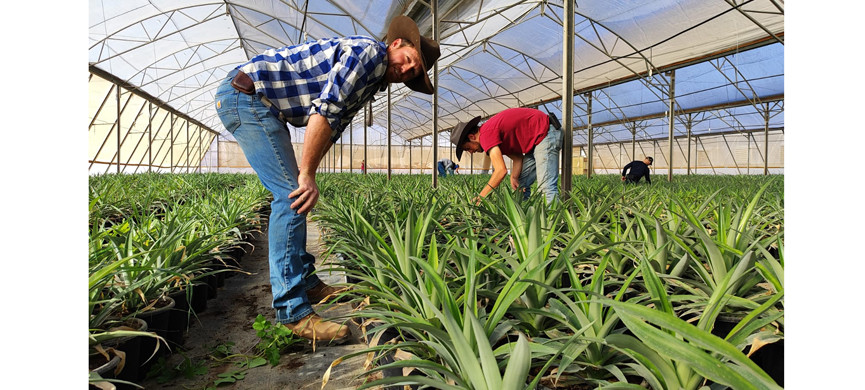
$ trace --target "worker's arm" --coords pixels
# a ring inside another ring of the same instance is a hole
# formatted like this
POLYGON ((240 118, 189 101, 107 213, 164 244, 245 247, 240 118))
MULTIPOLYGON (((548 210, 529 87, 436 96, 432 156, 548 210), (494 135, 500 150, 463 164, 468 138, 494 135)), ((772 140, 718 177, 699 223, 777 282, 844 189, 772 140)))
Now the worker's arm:
POLYGON ((647 167, 644 176, 648 184, 651 184, 650 174, 651 170, 647 167))
POLYGON ((523 155, 521 154, 513 154, 508 156, 512 161, 512 168, 510 176, 510 180, 511 186, 513 190, 519 190, 519 179, 522 171, 523 155))
POLYGON ((312 114, 308 122, 304 138, 303 153, 299 169, 298 188, 289 194, 289 198, 296 200, 289 206, 300 214, 306 213, 314 207, 319 197, 319 191, 315 179, 316 172, 321 160, 332 144, 330 140, 331 128, 326 118, 318 114, 312 114))
POLYGON ((633 162, 631 162, 624 166, 622 173, 622 177, 625 177, 628 170, 632 166, 633 162))
POLYGON ((498 146, 496 146, 489 150, 489 156, 494 170, 489 181, 488 182, 481 191, 479 195, 481 197, 485 197, 502 182, 507 172, 507 171, 501 150, 498 146))

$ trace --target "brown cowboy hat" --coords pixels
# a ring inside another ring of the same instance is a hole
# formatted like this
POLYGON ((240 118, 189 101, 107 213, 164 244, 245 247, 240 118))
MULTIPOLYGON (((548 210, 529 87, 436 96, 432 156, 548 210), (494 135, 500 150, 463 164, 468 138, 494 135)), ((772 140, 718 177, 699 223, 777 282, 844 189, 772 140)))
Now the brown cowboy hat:
POLYGON ((386 39, 388 44, 399 38, 410 41, 418 51, 422 60, 423 73, 414 78, 406 81, 403 83, 412 90, 428 94, 432 94, 434 89, 427 73, 440 56, 439 44, 435 41, 419 35, 419 30, 414 20, 404 15, 397 15, 390 23, 386 39))
POLYGON ((468 135, 474 132, 481 117, 477 116, 467 122, 458 122, 458 123, 451 132, 450 139, 452 143, 456 146, 456 157, 460 161, 463 150, 462 146, 467 140, 468 135))

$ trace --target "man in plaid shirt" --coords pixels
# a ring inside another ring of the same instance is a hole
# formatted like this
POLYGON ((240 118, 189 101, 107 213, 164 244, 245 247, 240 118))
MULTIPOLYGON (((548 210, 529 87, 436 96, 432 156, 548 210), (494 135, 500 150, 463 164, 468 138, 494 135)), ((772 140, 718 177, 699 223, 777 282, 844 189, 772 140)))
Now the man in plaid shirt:
POLYGON ((231 71, 218 88, 215 98, 217 112, 226 129, 234 136, 262 183, 273 195, 268 229, 270 277, 276 319, 301 337, 338 343, 346 341, 350 335, 348 327, 320 318, 310 305, 335 297, 339 291, 313 275, 315 258, 306 251, 306 213, 314 207, 319 197, 315 176, 320 161, 350 122, 359 109, 372 100, 375 93, 386 89, 389 83, 405 83, 410 89, 427 94, 435 92, 426 72, 440 56, 438 43, 420 35, 417 25, 408 17, 400 15, 394 18, 388 28, 387 43, 360 36, 319 40, 314 42, 268 50, 231 71), (296 127, 306 127, 301 162, 297 163, 286 122, 296 127))

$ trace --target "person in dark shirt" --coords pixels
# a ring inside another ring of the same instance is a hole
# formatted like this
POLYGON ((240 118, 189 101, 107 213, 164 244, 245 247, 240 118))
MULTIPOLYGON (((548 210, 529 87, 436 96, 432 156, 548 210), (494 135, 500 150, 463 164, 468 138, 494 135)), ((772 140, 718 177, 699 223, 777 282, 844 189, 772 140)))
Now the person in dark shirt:
POLYGON ((636 160, 629 163, 623 168, 622 175, 622 181, 626 181, 628 183, 638 183, 641 178, 645 177, 647 183, 651 184, 649 165, 651 165, 653 161, 653 157, 645 157, 643 161, 636 160), (629 168, 630 172, 628 173, 629 168))

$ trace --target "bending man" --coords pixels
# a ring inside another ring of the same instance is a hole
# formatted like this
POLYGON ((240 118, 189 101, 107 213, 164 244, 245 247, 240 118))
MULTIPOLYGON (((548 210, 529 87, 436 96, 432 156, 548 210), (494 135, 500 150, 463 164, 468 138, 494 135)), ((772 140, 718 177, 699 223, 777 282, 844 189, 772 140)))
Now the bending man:
POLYGON ((636 160, 629 163, 623 168, 621 181, 625 181, 628 183, 638 183, 641 178, 645 177, 647 183, 651 183, 649 166, 653 163, 653 157, 645 157, 643 161, 636 160), (629 168, 631 172, 628 172, 629 168))
POLYGON ((313 274, 315 258, 306 251, 306 213, 314 207, 319 197, 315 176, 320 161, 358 111, 389 84, 401 82, 413 90, 428 94, 434 93, 427 71, 440 56, 438 43, 421 36, 414 21, 400 14, 390 22, 386 43, 364 36, 323 39, 314 42, 268 50, 231 71, 218 88, 215 98, 217 112, 226 129, 234 136, 262 183, 274 195, 268 229, 270 278, 276 319, 302 338, 345 342, 350 334, 347 327, 324 320, 315 313, 311 305, 333 296, 338 290, 323 283, 313 274), (296 127, 306 126, 302 160, 297 163, 286 122, 296 127))
POLYGON ((437 162, 437 169, 440 177, 445 177, 448 175, 453 175, 455 171, 456 167, 455 163, 451 160, 447 158, 443 158, 437 162))
POLYGON ((545 195, 548 204, 558 197, 559 152, 562 146, 562 135, 558 120, 549 120, 553 117, 539 110, 530 108, 511 108, 494 115, 478 128, 479 116, 465 123, 460 121, 451 133, 451 141, 456 147, 456 155, 459 160, 464 149, 470 153, 485 152, 489 155, 494 171, 489 181, 480 192, 479 197, 485 197, 502 182, 507 172, 503 156, 507 155, 513 161, 510 183, 512 189, 524 191, 524 197, 530 196, 529 187, 537 180, 539 191, 545 195))

